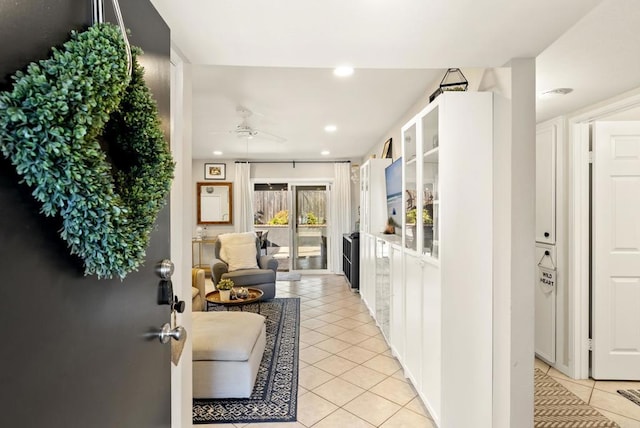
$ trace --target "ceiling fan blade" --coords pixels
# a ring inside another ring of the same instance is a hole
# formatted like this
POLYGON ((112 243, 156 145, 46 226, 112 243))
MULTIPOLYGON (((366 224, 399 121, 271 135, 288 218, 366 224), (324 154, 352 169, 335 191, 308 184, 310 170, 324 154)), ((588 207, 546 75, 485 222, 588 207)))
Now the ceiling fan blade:
POLYGON ((254 116, 264 117, 264 113, 257 112, 245 106, 241 105, 237 105, 236 107, 236 111, 237 115, 246 120, 250 117, 256 115, 254 116))
POLYGON ((286 138, 257 129, 253 129, 256 133, 255 137, 269 139, 281 143, 287 141, 286 138))
POLYGON ((231 135, 235 134, 235 130, 227 130, 225 131, 221 130, 218 130, 214 131, 209 131, 208 133, 212 135, 231 135))

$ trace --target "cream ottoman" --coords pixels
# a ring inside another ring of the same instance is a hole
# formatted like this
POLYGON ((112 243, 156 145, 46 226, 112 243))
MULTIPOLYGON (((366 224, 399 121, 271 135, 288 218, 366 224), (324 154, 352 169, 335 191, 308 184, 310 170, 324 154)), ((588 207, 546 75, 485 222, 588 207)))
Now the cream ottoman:
POLYGON ((192 340, 193 348, 193 398, 249 398, 252 392, 260 363, 264 352, 266 340, 265 317, 251 312, 193 312, 192 340))

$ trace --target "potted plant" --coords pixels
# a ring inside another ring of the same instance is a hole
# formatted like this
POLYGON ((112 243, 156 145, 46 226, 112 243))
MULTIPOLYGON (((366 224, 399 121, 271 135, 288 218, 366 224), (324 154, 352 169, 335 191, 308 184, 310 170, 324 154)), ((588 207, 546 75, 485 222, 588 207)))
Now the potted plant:
POLYGON ((230 301, 230 293, 235 283, 230 279, 224 278, 217 283, 216 288, 218 289, 221 302, 226 302, 230 301))
MULTIPOLYGON (((427 249, 432 247, 433 241, 433 220, 428 210, 423 208, 422 213, 423 239, 423 248, 427 249)), ((407 224, 413 227, 415 233, 415 229, 417 221, 417 208, 413 208, 407 211, 406 218, 407 224)))
MULTIPOLYGON (((408 224, 416 225, 417 215, 417 208, 413 208, 408 210, 406 216, 406 220, 408 224)), ((423 225, 428 226, 433 226, 433 221, 427 210, 423 208, 422 213, 422 217, 423 225)))

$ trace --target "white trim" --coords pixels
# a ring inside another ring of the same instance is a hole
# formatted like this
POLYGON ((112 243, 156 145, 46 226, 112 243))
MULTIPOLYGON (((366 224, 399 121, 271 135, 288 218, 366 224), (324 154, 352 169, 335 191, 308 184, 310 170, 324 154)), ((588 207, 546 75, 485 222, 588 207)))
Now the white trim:
POLYGON ((570 318, 572 325, 569 344, 572 348, 573 357, 570 362, 570 376, 577 379, 588 379, 588 348, 586 344, 589 328, 589 190, 589 124, 585 122, 576 122, 570 121, 569 126, 571 153, 570 168, 571 166, 569 197, 569 218, 573 219, 568 231, 569 263, 568 279, 571 285, 569 289, 570 311, 570 318))
POLYGON ((570 339, 570 367, 570 376, 577 379, 586 379, 589 375, 589 358, 588 343, 589 321, 589 164, 589 123, 609 115, 640 106, 640 90, 635 90, 583 110, 568 119, 569 140, 571 147, 568 200, 569 212, 569 219, 573 219, 568 232, 569 267, 568 276, 569 281, 570 339))
MULTIPOLYGON (((185 62, 184 57, 172 47, 171 52, 171 116, 170 120, 172 156, 176 162, 175 178, 172 184, 170 202, 171 218, 170 222, 171 236, 171 247, 170 256, 175 265, 173 280, 176 295, 184 299, 186 306, 185 313, 177 315, 177 323, 185 328, 189 334, 192 324, 191 311, 191 270, 190 247, 191 226, 189 220, 193 214, 194 199, 190 190, 192 186, 192 153, 190 141, 191 111, 185 108, 190 102, 189 64, 185 62)), ((178 366, 171 364, 171 427, 192 426, 192 354, 191 341, 187 341, 178 366)))

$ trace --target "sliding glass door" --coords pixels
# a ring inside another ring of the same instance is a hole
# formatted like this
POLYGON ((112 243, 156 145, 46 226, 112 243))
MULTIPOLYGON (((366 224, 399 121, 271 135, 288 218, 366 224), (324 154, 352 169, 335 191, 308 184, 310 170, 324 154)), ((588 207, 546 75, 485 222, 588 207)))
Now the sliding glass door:
POLYGON ((289 182, 285 183, 254 183, 254 227, 263 242, 263 253, 273 255, 279 262, 278 271, 300 271, 321 273, 327 271, 328 250, 327 233, 328 193, 330 189, 329 183, 289 182))
POLYGON ((323 184, 311 185, 293 185, 293 201, 295 217, 293 235, 292 270, 311 270, 315 271, 327 269, 327 211, 328 185, 323 184))
POLYGON ((260 236, 262 244, 262 253, 271 255, 278 260, 278 271, 290 271, 290 255, 291 227, 289 222, 290 202, 291 197, 288 183, 254 183, 254 228, 260 236))

